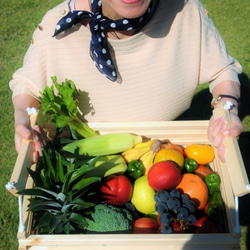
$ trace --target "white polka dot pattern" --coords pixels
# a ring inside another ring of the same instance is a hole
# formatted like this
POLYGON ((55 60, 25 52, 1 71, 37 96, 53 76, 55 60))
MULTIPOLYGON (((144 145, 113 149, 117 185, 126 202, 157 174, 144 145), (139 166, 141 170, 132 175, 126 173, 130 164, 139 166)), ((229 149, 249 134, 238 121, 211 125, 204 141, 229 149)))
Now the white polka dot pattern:
POLYGON ((108 43, 104 30, 109 31, 114 29, 119 30, 125 30, 129 31, 135 29, 137 29, 147 23, 153 14, 157 6, 158 0, 153 0, 150 5, 148 9, 143 16, 137 18, 131 19, 120 19, 114 21, 102 15, 101 0, 91 0, 92 13, 85 11, 71 11, 65 16, 60 20, 56 26, 54 36, 70 28, 76 24, 80 22, 85 18, 90 18, 89 24, 92 35, 92 39, 90 45, 90 55, 96 66, 100 72, 106 76, 109 80, 113 81, 117 81, 117 71, 114 65, 113 60, 110 53, 108 43), (151 7, 154 6, 154 9, 151 7))

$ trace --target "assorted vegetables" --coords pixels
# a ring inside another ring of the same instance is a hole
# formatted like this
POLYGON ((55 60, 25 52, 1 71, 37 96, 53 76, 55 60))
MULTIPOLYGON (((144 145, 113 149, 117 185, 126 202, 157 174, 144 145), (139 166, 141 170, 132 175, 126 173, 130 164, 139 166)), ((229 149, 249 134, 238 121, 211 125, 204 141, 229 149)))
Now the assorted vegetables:
POLYGON ((170 233, 196 232, 198 226, 200 231, 202 218, 206 216, 206 220, 225 224, 224 205, 220 192, 220 176, 209 168, 209 164, 214 158, 213 148, 208 145, 190 145, 182 146, 150 138, 146 141, 142 141, 142 136, 134 135, 127 133, 121 133, 106 135, 100 135, 91 129, 78 118, 77 97, 78 93, 72 81, 67 80, 60 85, 53 76, 53 83, 52 87, 46 87, 40 98, 41 104, 41 109, 50 122, 54 122, 59 131, 53 140, 47 143, 43 150, 43 154, 38 161, 36 170, 27 169, 34 182, 34 188, 21 190, 19 194, 32 196, 28 209, 34 213, 34 229, 38 229, 42 233, 54 234, 61 233, 170 233), (59 136, 66 126, 70 128, 71 134, 70 139, 64 139, 59 136), (54 93, 56 87, 58 94, 54 93))

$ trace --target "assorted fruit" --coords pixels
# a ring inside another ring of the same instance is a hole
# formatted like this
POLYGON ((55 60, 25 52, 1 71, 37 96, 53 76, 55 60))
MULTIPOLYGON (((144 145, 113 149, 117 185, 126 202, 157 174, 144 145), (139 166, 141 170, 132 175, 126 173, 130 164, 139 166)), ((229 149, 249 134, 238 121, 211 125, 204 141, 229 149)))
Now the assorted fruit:
MULTIPOLYGON (((220 191, 221 180, 219 175, 210 168, 209 164, 203 165, 198 164, 196 160, 186 155, 185 148, 193 145, 180 146, 168 142, 171 147, 166 147, 165 142, 157 139, 150 139, 146 142, 141 141, 132 143, 130 147, 123 151, 120 144, 126 138, 131 142, 131 135, 135 138, 143 137, 135 135, 111 134, 109 136, 97 135, 94 142, 87 138, 82 149, 78 140, 68 140, 64 142, 60 137, 56 137, 53 141, 47 144, 43 150, 43 157, 39 160, 37 170, 28 170, 35 183, 34 188, 22 190, 18 193, 25 195, 32 195, 28 209, 34 213, 35 223, 34 227, 44 233, 74 233, 78 232, 85 233, 122 233, 160 233, 164 234, 173 233, 208 232, 222 232, 226 229, 220 226, 225 224, 224 206, 220 191), (112 143, 116 138, 117 149, 115 154, 112 143), (89 144, 92 149, 96 145, 96 150, 87 150, 89 144), (111 227, 110 216, 111 212, 113 220, 111 227)), ((203 162, 213 160, 209 154, 203 154, 203 162)), ((209 153, 213 147, 208 145, 203 145, 210 148, 209 153)), ((202 148, 197 146, 193 149, 198 150, 202 148)))
POLYGON ((221 180, 219 175, 209 167, 215 156, 213 148, 209 145, 192 144, 188 145, 179 145, 172 143, 168 140, 153 139, 138 135, 133 135, 129 133, 120 133, 101 135, 80 124, 76 117, 77 109, 73 98, 78 94, 71 80, 63 83, 63 89, 53 78, 54 83, 51 88, 47 88, 40 99, 43 112, 53 115, 52 121, 54 121, 58 130, 55 138, 42 149, 43 154, 38 161, 36 170, 26 169, 34 181, 34 188, 20 190, 19 195, 30 195, 28 210, 34 214, 34 229, 47 234, 76 233, 160 233, 164 234, 175 233, 221 233, 226 231, 226 219, 223 200, 220 191, 221 180), (66 139, 60 135, 66 124, 61 122, 67 116, 71 117, 70 127, 71 137, 66 139), (64 113, 57 114, 49 111, 56 100, 64 113), (54 98, 53 89, 54 84, 60 93, 61 99, 54 98), (71 97, 69 104, 64 101, 65 92, 71 97), (83 133, 78 131, 84 129, 83 133))

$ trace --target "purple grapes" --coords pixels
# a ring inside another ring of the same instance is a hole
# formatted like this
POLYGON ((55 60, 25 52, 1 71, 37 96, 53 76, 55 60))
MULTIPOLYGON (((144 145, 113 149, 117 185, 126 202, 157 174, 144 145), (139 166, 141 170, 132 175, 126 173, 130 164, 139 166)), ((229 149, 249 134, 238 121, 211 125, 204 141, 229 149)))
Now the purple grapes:
POLYGON ((195 210, 195 205, 194 201, 190 199, 188 195, 182 194, 179 190, 175 190, 175 189, 170 191, 164 190, 157 192, 156 193, 154 198, 156 202, 155 206, 156 210, 159 214, 159 221, 163 226, 161 229, 161 233, 172 233, 174 229, 170 226, 172 222, 178 222, 182 226, 183 224, 183 229, 187 229, 189 225, 195 224, 196 218, 194 214, 195 210))

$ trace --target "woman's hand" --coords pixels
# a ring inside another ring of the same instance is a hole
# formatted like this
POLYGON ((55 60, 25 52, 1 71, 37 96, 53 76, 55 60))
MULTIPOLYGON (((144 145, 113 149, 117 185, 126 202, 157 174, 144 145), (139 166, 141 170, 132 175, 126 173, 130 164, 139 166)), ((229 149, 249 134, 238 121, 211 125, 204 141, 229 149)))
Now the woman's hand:
MULTIPOLYGON (((225 160, 224 155, 225 149, 223 144, 223 140, 225 136, 237 137, 244 131, 244 127, 240 120, 238 116, 238 102, 233 98, 222 98, 217 104, 214 108, 218 105, 224 105, 228 101, 234 104, 234 108, 230 111, 231 125, 233 125, 229 129, 225 123, 225 117, 222 117, 216 120, 215 120, 213 116, 211 117, 208 128, 208 139, 214 146, 218 148, 218 154, 220 159, 224 162, 225 160)), ((229 95, 239 99, 240 95, 240 86, 238 82, 231 81, 229 80, 225 80, 214 87, 212 91, 213 96, 224 95, 229 95)))
POLYGON ((21 147, 22 141, 24 139, 28 140, 32 142, 33 142, 34 148, 32 156, 33 161, 37 163, 39 156, 43 155, 42 154, 42 148, 45 144, 45 136, 43 131, 40 126, 36 125, 32 128, 30 127, 30 123, 29 116, 27 112, 27 107, 34 107, 38 109, 39 107, 39 102, 34 98, 30 96, 25 94, 20 94, 22 95, 15 96, 13 100, 14 105, 15 109, 15 145, 17 152, 19 152, 21 147))
POLYGON ((233 112, 230 112, 231 122, 232 126, 230 129, 225 123, 225 117, 221 117, 221 118, 215 120, 213 116, 211 117, 208 128, 208 138, 211 143, 218 149, 218 154, 220 159, 224 162, 225 160, 224 156, 225 150, 223 143, 224 136, 228 136, 237 137, 244 131, 244 127, 239 118, 237 114, 233 112))

